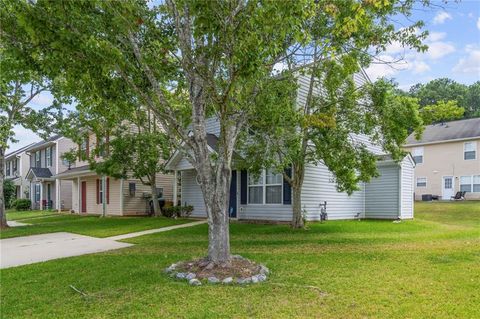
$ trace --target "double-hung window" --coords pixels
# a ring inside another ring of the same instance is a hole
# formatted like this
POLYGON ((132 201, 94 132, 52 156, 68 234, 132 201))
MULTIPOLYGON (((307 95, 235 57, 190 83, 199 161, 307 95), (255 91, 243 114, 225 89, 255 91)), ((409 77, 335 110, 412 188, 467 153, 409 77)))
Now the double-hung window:
POLYGON ((277 173, 271 170, 266 170, 265 189, 265 204, 282 204, 282 190, 283 178, 282 174, 277 173))
POLYGON ((461 176, 460 179, 460 191, 473 192, 480 192, 480 175, 474 175, 472 176, 461 176))
POLYGON ((414 160, 416 164, 422 164, 423 162, 424 151, 424 147, 417 147, 412 150, 412 155, 414 160))
POLYGON ((248 176, 248 203, 251 204, 263 204, 264 176, 264 171, 262 171, 259 176, 255 176, 255 175, 249 173, 248 176))
POLYGON ((102 204, 103 202, 103 181, 101 180, 99 180, 99 189, 98 187, 99 191, 97 192, 99 192, 98 197, 99 195, 99 204, 102 204))
POLYGON ((472 176, 460 176, 460 191, 472 192, 472 176))
POLYGON ((465 142, 464 145, 464 160, 475 160, 476 158, 476 142, 465 142))
POLYGON ((40 166, 41 168, 41 156, 40 158, 41 154, 40 151, 36 151, 38 152, 35 152, 35 167, 39 168, 40 166))
POLYGON ((52 147, 48 147, 45 151, 46 164, 47 167, 51 167, 52 165, 52 147))
POLYGON ((10 176, 10 162, 7 162, 6 165, 6 176, 10 176))
POLYGON ((259 175, 249 174, 248 177, 248 204, 282 204, 283 178, 282 173, 277 173, 272 170, 262 170, 259 175))
POLYGON ((423 187, 423 188, 427 186, 427 178, 425 177, 418 177, 416 181, 416 186, 419 187, 423 187))

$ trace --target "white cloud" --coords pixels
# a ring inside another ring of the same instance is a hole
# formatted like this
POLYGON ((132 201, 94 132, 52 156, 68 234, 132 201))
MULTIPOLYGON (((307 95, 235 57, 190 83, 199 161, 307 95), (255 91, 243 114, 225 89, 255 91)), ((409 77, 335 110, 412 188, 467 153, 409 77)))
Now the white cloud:
POLYGON ((413 74, 421 74, 431 70, 430 66, 426 63, 423 61, 413 61, 410 66, 409 69, 411 69, 413 74))
POLYGON ((452 18, 452 16, 448 13, 444 11, 442 11, 437 13, 433 20, 433 24, 442 24, 447 20, 451 20, 452 18))
POLYGON ((480 16, 477 20, 477 21, 476 25, 479 30, 480 30, 480 16))
POLYGON ((35 108, 35 106, 36 106, 40 108, 46 107, 51 105, 53 101, 53 97, 50 92, 42 92, 33 98, 31 102, 35 108))
POLYGON ((426 40, 428 42, 433 42, 443 40, 446 36, 447 34, 444 32, 430 32, 426 40))
POLYGON ((14 138, 19 141, 15 143, 9 143, 7 152, 9 153, 23 147, 35 142, 37 142, 41 140, 41 138, 31 131, 26 129, 20 125, 16 125, 13 130, 15 134, 14 138))
POLYGON ((452 71, 456 73, 471 74, 475 74, 480 77, 480 49, 476 48, 472 46, 467 46, 466 49, 467 55, 459 59, 458 63, 453 67, 452 71))
POLYGON ((452 44, 445 42, 438 41, 436 42, 428 43, 429 48, 428 49, 427 56, 431 59, 438 59, 443 57, 451 53, 455 52, 455 48, 452 44))
POLYGON ((404 69, 408 68, 406 61, 399 61, 394 57, 390 55, 385 54, 377 57, 371 65, 365 70, 369 77, 374 81, 379 78, 384 77, 389 77, 395 74, 404 69))

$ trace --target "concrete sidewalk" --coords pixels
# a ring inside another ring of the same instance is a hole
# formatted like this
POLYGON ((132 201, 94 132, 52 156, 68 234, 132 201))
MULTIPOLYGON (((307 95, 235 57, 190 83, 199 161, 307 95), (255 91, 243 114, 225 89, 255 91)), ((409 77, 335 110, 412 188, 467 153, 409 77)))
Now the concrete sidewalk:
POLYGON ((55 259, 82 255, 86 254, 102 252, 131 246, 131 244, 125 243, 120 243, 109 239, 86 236, 65 232, 53 233, 19 237, 0 240, 0 268, 6 268, 13 267, 55 259))
POLYGON ((131 246, 133 245, 128 243, 116 242, 119 240, 178 229, 181 228, 190 227, 206 223, 206 219, 194 222, 178 225, 148 230, 103 238, 99 238, 81 235, 65 232, 61 232, 19 237, 4 239, 0 240, 0 269, 24 265, 56 259, 107 251, 131 246))
POLYGON ((199 221, 183 224, 153 229, 137 232, 120 235, 105 238, 107 239, 116 240, 121 240, 150 234, 168 231, 182 228, 195 226, 198 225, 207 223, 207 220, 202 220, 200 221, 199 221))

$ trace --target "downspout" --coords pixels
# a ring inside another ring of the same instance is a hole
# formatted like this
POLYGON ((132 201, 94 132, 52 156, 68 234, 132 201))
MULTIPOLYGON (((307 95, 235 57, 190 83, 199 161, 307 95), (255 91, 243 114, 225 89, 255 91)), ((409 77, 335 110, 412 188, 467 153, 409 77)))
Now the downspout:
POLYGON ((123 215, 124 205, 124 194, 123 190, 124 184, 124 180, 122 177, 120 180, 120 214, 123 215))
MULTIPOLYGON (((399 174, 398 172, 399 178, 399 191, 398 208, 398 219, 401 219, 402 217, 402 195, 403 191, 402 184, 402 163, 400 163, 399 174)), ((403 163, 403 160, 402 161, 403 163)))

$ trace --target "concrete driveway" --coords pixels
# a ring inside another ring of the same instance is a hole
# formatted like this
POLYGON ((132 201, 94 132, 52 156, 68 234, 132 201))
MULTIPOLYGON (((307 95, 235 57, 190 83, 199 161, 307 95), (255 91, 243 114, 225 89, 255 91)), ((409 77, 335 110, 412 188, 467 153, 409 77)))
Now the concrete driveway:
POLYGON ((0 240, 0 268, 6 268, 18 266, 55 259, 82 255, 101 252, 132 246, 132 244, 118 242, 112 239, 104 238, 98 238, 65 232, 52 233, 12 238, 0 240))

